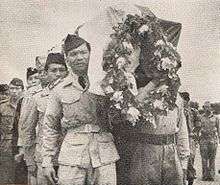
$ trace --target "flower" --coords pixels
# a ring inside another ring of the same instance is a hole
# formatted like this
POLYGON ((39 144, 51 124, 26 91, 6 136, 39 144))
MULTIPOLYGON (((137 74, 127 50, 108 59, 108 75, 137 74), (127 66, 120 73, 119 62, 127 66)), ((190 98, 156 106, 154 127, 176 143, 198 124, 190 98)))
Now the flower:
POLYGON ((163 70, 167 70, 168 69, 169 70, 175 67, 173 62, 167 57, 166 58, 162 58, 161 61, 161 67, 163 70))
POLYGON ((117 109, 121 109, 121 107, 119 103, 118 103, 114 105, 117 109))
POLYGON ((164 45, 165 44, 163 40, 158 40, 155 44, 155 46, 164 45))
POLYGON ((129 88, 130 92, 135 96, 139 93, 138 92, 135 78, 133 74, 132 73, 124 72, 124 74, 128 81, 130 85, 129 88))
POLYGON ((139 111, 139 110, 134 107, 129 107, 128 112, 127 110, 127 114, 126 117, 127 115, 127 120, 132 123, 133 126, 135 126, 135 125, 139 119, 139 115, 140 117, 141 115, 139 111))
POLYGON ((157 93, 162 93, 162 95, 166 94, 168 89, 168 86, 167 85, 163 85, 161 86, 157 89, 157 93))
POLYGON ((153 104, 155 108, 157 108, 163 110, 163 101, 161 100, 156 99, 153 104))
POLYGON ((147 32, 149 31, 149 27, 145 24, 141 26, 138 31, 142 34, 142 33, 147 32))
POLYGON ((122 45, 126 48, 130 50, 133 50, 133 47, 131 43, 129 42, 122 42, 122 45))
POLYGON ((115 91, 112 97, 111 96, 111 100, 118 102, 121 102, 123 99, 123 93, 122 95, 123 91, 115 91))
POLYGON ((115 92, 114 91, 113 89, 110 85, 106 87, 105 86, 104 90, 107 94, 115 92))
POLYGON ((154 55, 160 57, 161 59, 161 54, 160 50, 156 50, 154 53, 154 55))
POLYGON ((116 62, 116 63, 118 67, 118 69, 119 69, 123 68, 126 64, 126 59, 123 57, 119 57, 116 62))

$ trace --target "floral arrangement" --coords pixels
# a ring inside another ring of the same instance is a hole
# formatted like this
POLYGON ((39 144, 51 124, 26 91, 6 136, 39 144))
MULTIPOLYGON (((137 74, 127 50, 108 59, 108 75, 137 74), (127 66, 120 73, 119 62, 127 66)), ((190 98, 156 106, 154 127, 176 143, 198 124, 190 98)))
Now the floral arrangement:
POLYGON ((166 114, 168 110, 172 110, 175 105, 175 96, 180 83, 177 73, 178 70, 181 66, 181 58, 172 43, 168 42, 167 36, 162 30, 157 18, 151 14, 133 15, 128 14, 123 23, 118 23, 118 25, 113 28, 114 32, 111 36, 111 41, 104 53, 103 58, 103 70, 107 73, 101 85, 106 95, 110 96, 111 104, 111 108, 119 111, 132 125, 136 125, 138 123, 144 124, 149 123, 156 127, 155 120, 156 115, 166 114), (137 94, 138 94, 134 70, 134 63, 132 55, 137 49, 138 47, 140 50, 138 57, 138 63, 143 69, 146 75, 152 79, 157 81, 158 83, 157 87, 152 90, 144 100, 143 102, 139 102, 136 98, 137 94), (129 67, 133 65, 133 69, 129 67))

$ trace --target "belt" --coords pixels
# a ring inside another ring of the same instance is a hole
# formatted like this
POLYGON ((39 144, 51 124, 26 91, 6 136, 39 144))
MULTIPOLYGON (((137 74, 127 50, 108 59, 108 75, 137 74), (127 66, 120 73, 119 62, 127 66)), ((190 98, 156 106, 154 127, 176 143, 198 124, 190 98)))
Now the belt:
POLYGON ((149 144, 156 145, 164 145, 175 144, 176 142, 176 134, 167 134, 169 135, 161 134, 153 134, 137 133, 139 134, 135 133, 137 134, 133 135, 134 137, 129 138, 133 140, 135 140, 135 141, 149 144))
POLYGON ((98 133, 100 131, 100 127, 98 125, 88 124, 84 124, 86 125, 82 125, 76 128, 73 128, 74 133, 75 132, 86 133, 98 133))

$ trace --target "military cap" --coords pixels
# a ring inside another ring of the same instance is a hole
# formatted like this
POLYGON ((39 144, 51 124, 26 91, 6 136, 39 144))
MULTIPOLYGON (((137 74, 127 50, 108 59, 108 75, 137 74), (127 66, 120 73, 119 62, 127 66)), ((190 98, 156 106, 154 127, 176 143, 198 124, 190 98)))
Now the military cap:
POLYGON ((89 43, 82 38, 77 35, 72 34, 68 34, 64 42, 64 48, 63 48, 66 55, 67 55, 67 54, 70 50, 75 49, 82 45, 82 44, 86 43, 88 49, 90 52, 90 47, 89 43))
POLYGON ((180 96, 186 101, 190 101, 190 96, 188 92, 180 92, 180 96))
POLYGON ((0 84, 0 93, 1 93, 5 92, 9 90, 9 86, 6 84, 0 84))
POLYGON ((38 73, 37 69, 32 67, 28 67, 27 70, 26 75, 27 79, 31 76, 37 73, 38 73))
POLYGON ((46 62, 46 56, 37 56, 35 60, 35 65, 37 70, 44 70, 44 69, 46 62))
POLYGON ((46 60, 45 68, 46 72, 48 70, 48 66, 51 64, 59 64, 65 66, 66 70, 67 68, 64 57, 64 55, 60 53, 49 53, 46 60))
POLYGON ((18 78, 13 78, 9 84, 16 86, 21 86, 22 88, 23 89, 24 89, 24 85, 22 80, 18 78))

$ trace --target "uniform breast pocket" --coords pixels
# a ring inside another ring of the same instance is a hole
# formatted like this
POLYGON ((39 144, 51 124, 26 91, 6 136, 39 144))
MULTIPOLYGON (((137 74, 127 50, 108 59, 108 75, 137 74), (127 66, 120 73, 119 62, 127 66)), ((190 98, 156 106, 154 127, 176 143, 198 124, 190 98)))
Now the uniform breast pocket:
POLYGON ((62 104, 64 117, 68 118, 67 119, 72 117, 74 114, 74 110, 77 109, 77 103, 79 102, 80 98, 80 94, 74 94, 74 97, 73 95, 71 96, 66 96, 61 99, 61 102, 62 104))

